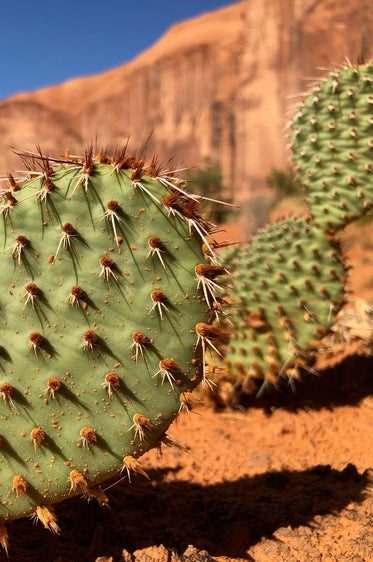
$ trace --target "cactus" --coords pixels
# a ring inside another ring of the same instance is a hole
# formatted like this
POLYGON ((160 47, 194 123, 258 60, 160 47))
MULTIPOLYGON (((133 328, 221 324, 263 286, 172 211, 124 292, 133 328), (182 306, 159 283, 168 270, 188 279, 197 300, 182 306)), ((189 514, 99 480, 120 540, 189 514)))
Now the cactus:
POLYGON ((255 380, 263 381, 262 390, 270 383, 276 385, 282 377, 298 377, 300 367, 310 369, 319 340, 332 325, 337 313, 344 303, 344 285, 346 277, 340 246, 335 234, 349 223, 365 215, 373 204, 372 152, 373 148, 373 64, 360 66, 347 65, 333 72, 307 95, 291 125, 291 147, 299 178, 305 189, 305 198, 310 215, 303 219, 288 219, 279 224, 267 227, 256 235, 249 246, 244 245, 225 252, 225 260, 233 269, 233 285, 229 295, 232 317, 235 327, 225 359, 225 364, 230 374, 240 373, 246 377, 246 390, 255 391, 255 380))
POLYGON ((298 168, 298 176, 306 191, 306 198, 314 223, 324 230, 335 231, 343 228, 349 223, 367 213, 373 204, 373 170, 372 165, 373 143, 373 64, 368 64, 363 66, 346 66, 333 72, 314 89, 305 99, 291 126, 291 145, 294 159, 298 168))
MULTIPOLYGON (((2 521, 33 514, 47 528, 58 533, 58 525, 51 505, 71 495, 81 494, 105 504, 108 500, 99 485, 106 479, 133 472, 146 476, 137 459, 151 447, 173 443, 165 432, 180 410, 185 410, 188 393, 203 377, 203 351, 196 325, 210 322, 210 306, 217 307, 217 283, 211 279, 227 272, 205 262, 205 255, 215 256, 210 226, 201 216, 199 197, 188 194, 173 172, 161 171, 155 161, 147 169, 139 158, 118 149, 112 159, 100 151, 95 158, 90 148, 83 159, 66 158, 60 161, 48 158, 39 153, 24 156, 29 178, 23 184, 9 174, 1 206, 0 235, 3 239, 0 257, 0 282, 2 286, 0 344, 0 438, 1 502, 0 517, 2 521), (195 273, 204 267, 204 276, 195 273)), ((6 528, 1 524, 0 540, 6 548, 6 528)))
POLYGON ((289 218, 277 224, 268 226, 257 233, 248 245, 239 246, 225 251, 224 260, 232 271, 233 284, 229 293, 231 311, 235 326, 224 361, 229 372, 238 373, 247 377, 247 381, 263 381, 262 390, 269 384, 277 385, 281 377, 296 377, 299 367, 307 367, 312 361, 312 351, 318 347, 318 342, 332 324, 335 316, 344 302, 344 287, 346 272, 338 243, 326 238, 323 232, 305 218, 289 218))

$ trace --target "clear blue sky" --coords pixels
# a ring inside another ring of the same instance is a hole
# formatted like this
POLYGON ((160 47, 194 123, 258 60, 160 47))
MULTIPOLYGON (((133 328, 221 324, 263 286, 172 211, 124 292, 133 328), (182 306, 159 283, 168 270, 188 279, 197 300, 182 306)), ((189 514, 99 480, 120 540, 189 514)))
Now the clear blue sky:
POLYGON ((208 11, 233 4, 233 0, 0 0, 0 101, 19 92, 30 91, 78 77, 102 72, 125 63, 150 46, 173 24, 196 16, 208 11))

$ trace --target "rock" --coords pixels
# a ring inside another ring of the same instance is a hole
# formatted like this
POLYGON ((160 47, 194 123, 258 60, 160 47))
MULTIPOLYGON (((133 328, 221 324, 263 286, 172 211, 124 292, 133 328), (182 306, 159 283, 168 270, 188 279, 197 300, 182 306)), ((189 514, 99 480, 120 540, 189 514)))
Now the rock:
POLYGON ((133 562, 133 558, 131 554, 125 549, 123 549, 119 562, 133 562))
POLYGON ((214 562, 214 558, 212 558, 206 550, 199 550, 195 547, 190 544, 180 559, 180 562, 214 562))
POLYGON ((147 151, 150 156, 155 152, 163 162, 173 155, 175 164, 198 165, 207 155, 221 164, 225 183, 238 204, 263 190, 265 177, 273 166, 286 167, 288 160, 284 127, 289 113, 293 113, 294 96, 308 87, 309 76, 322 75, 314 69, 321 67, 332 68, 348 59, 354 62, 360 57, 364 38, 373 34, 372 19, 368 15, 369 3, 362 0, 267 0, 260 2, 246 0, 222 9, 173 26, 158 42, 131 62, 103 74, 69 81, 61 85, 15 96, 0 103, 0 171, 2 175, 18 163, 9 150, 10 145, 32 150, 39 143, 45 152, 58 157, 66 147, 72 154, 81 153, 87 139, 97 138, 99 143, 110 148, 130 137, 130 144, 135 150, 145 143, 151 133, 147 151))
POLYGON ((171 554, 169 550, 163 545, 153 546, 149 547, 139 550, 134 551, 132 560, 135 562, 170 562, 171 554))

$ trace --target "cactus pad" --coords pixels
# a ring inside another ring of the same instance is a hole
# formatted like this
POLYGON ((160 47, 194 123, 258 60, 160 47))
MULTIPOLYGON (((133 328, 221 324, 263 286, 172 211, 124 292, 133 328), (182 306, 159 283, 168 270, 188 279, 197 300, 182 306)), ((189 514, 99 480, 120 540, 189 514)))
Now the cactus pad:
POLYGON ((315 223, 327 231, 335 231, 344 227, 350 222, 366 214, 373 204, 373 169, 372 165, 373 145, 373 64, 358 67, 348 66, 333 72, 308 95, 292 123, 291 138, 293 158, 298 168, 298 176, 306 191, 306 199, 315 223))
POLYGON ((317 342, 327 331, 344 301, 344 285, 346 274, 339 247, 336 243, 327 239, 322 231, 310 224, 308 220, 291 218, 263 229, 256 234, 249 245, 240 246, 225 252, 224 259, 232 271, 234 284, 230 292, 231 312, 235 327, 225 359, 225 364, 231 373, 237 373, 275 385, 281 376, 296 376, 298 366, 304 366, 309 362, 312 349, 317 346, 317 342))
MULTIPOLYGON (((205 263, 202 245, 211 246, 210 227, 201 217, 198 198, 189 195, 172 173, 160 172, 154 164, 145 170, 143 161, 120 152, 112 159, 100 153, 95 160, 89 150, 85 158, 56 162, 39 154, 26 158, 30 178, 21 185, 10 175, 0 210, 1 251, 0 255, 1 313, 0 341, 0 484, 1 488, 0 519, 5 520, 33 514, 52 531, 59 530, 50 504, 78 493, 107 502, 99 484, 124 469, 145 474, 136 458, 166 439, 165 431, 184 404, 183 396, 202 379, 202 348, 197 343, 196 324, 209 321, 210 314, 203 289, 198 284, 195 268, 205 263)), ((214 287, 208 286, 209 296, 213 295, 214 287)))

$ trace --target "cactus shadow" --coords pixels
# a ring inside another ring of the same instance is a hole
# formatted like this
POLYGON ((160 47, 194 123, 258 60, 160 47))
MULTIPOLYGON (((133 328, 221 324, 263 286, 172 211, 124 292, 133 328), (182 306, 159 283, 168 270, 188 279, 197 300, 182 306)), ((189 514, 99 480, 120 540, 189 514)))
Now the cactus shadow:
MULTIPOLYGON (((166 276, 170 273, 181 289, 182 287, 177 276, 172 269, 172 265, 176 263, 177 259, 175 255, 165 244, 161 243, 159 250, 160 251, 160 255, 156 252, 152 253, 154 254, 149 253, 146 259, 153 266, 155 274, 165 274, 166 276)), ((178 266, 182 266, 180 267, 183 268, 182 262, 178 261, 178 266)), ((187 271, 186 267, 184 271, 187 271)))
POLYGON ((40 449, 41 454, 42 454, 49 457, 50 456, 50 452, 52 452, 54 456, 56 456, 60 457, 63 461, 67 461, 68 459, 62 452, 61 450, 55 443, 51 437, 45 434, 44 437, 44 441, 40 449))
POLYGON ((183 347, 183 339, 180 333, 179 323, 180 321, 178 309, 167 299, 164 303, 166 308, 162 307, 161 306, 162 316, 158 306, 152 310, 150 307, 149 310, 148 315, 156 321, 158 325, 158 329, 161 329, 163 323, 168 323, 170 327, 173 331, 181 346, 183 347))
POLYGON ((145 368, 149 376, 152 377, 159 368, 158 366, 155 371, 153 361, 151 360, 151 356, 156 357, 160 361, 163 357, 159 350, 158 350, 154 344, 149 342, 150 343, 146 343, 143 353, 139 352, 138 356, 138 360, 137 362, 140 366, 143 361, 143 363, 145 368))
POLYGON ((9 459, 11 459, 21 465, 23 465, 24 461, 16 451, 11 445, 4 435, 1 435, 1 441, 0 456, 6 458, 10 463, 9 459))
MULTIPOLYGON (((133 392, 126 384, 123 379, 119 378, 119 388, 116 388, 113 393, 114 394, 114 398, 126 411, 135 403, 137 404, 142 403, 141 399, 136 396, 133 392)), ((106 394, 107 397, 107 390, 105 390, 106 394)), ((111 401, 109 398, 109 404, 111 401)))
POLYGON ((41 362, 45 365, 49 365, 48 361, 52 359, 57 359, 60 355, 55 348, 48 339, 43 336, 42 342, 39 346, 34 349, 30 349, 28 353, 29 353, 29 357, 41 362))
POLYGON ((78 280, 78 270, 80 266, 79 263, 80 258, 79 251, 79 247, 82 247, 86 249, 91 249, 88 243, 78 230, 75 229, 74 234, 71 238, 70 245, 68 249, 68 256, 70 257, 74 272, 76 281, 77 284, 78 280))
POLYGON ((78 250, 79 245, 80 246, 86 249, 91 249, 91 247, 86 239, 81 233, 80 231, 75 228, 74 229, 74 234, 71 239, 71 247, 74 254, 76 254, 78 250))
MULTIPOLYGON (((162 355, 155 345, 153 343, 149 342, 150 343, 146 343, 146 350, 150 353, 154 355, 160 360, 161 360, 163 356, 162 355)), ((148 359, 146 357, 145 351, 144 353, 144 360, 148 359)))
POLYGON ((20 391, 16 388, 13 389, 13 394, 12 398, 14 402, 15 406, 16 411, 17 410, 17 406, 21 406, 24 411, 27 408, 32 409, 33 407, 30 403, 20 391))
POLYGON ((320 373, 302 372, 299 380, 294 382, 291 387, 286 380, 277 388, 269 388, 260 396, 254 394, 250 395, 243 392, 241 383, 237 382, 234 386, 232 399, 230 405, 235 409, 245 410, 254 407, 263 408, 268 416, 277 408, 282 408, 292 412, 301 409, 319 410, 323 408, 333 409, 340 406, 357 404, 363 399, 373 394, 373 357, 363 357, 354 355, 346 358, 337 366, 324 370, 320 373))
POLYGON ((114 391, 118 395, 118 399, 122 406, 127 410, 129 406, 127 406, 125 402, 130 399, 132 403, 141 403, 141 399, 136 396, 133 392, 134 391, 130 390, 123 380, 120 380, 120 384, 119 388, 114 391))
POLYGON ((12 359, 10 355, 6 349, 4 347, 0 346, 0 368, 4 373, 8 370, 4 367, 3 362, 8 363, 13 363, 12 359))
MULTIPOLYGON (((61 561, 94 560, 105 553, 118 561, 124 548, 129 552, 161 544, 171 552, 182 554, 191 543, 199 550, 207 550, 211 556, 251 559, 246 551, 265 537, 275 539, 274 533, 281 528, 304 526, 314 527, 314 516, 334 515, 342 510, 351 502, 362 502, 365 497, 365 490, 369 483, 369 473, 359 474, 354 465, 349 464, 342 470, 334 470, 328 465, 315 467, 301 471, 280 470, 253 476, 246 476, 234 481, 227 481, 209 486, 174 479, 179 468, 151 470, 149 474, 156 486, 138 477, 131 487, 126 479, 108 492, 111 509, 104 512, 96 501, 86 503, 80 498, 74 498, 58 504, 55 509, 62 531, 60 536, 48 535, 40 525, 30 529, 30 523, 24 519, 13 522, 8 528, 11 544, 9 562, 23 559, 22 555, 32 550, 35 560, 53 560, 62 555, 61 561)), ((5 553, 0 553, 0 561, 7 560, 5 553)))
POLYGON ((49 358, 51 358, 55 359, 60 355, 57 351, 56 349, 47 338, 44 337, 42 344, 43 349, 47 355, 49 360, 49 358))
POLYGON ((60 389, 56 395, 56 398, 55 398, 58 403, 59 399, 59 395, 69 402, 83 409, 88 413, 92 414, 92 410, 88 407, 86 403, 84 402, 75 394, 64 384, 62 384, 60 389))
MULTIPOLYGON (((170 481, 165 478, 169 471, 160 469, 149 472, 150 478, 158 484, 150 489, 146 482, 136 482, 136 486, 130 487, 126 483, 108 493, 114 521, 129 522, 126 532, 126 548, 130 551, 147 547, 153 544, 164 544, 168 549, 173 549, 182 554, 191 543, 199 549, 207 549, 212 556, 245 557, 248 549, 264 537, 272 537, 276 530, 282 527, 312 526, 314 516, 338 513, 352 501, 361 502, 365 497, 364 491, 369 482, 368 474, 359 475, 354 465, 347 465, 344 470, 338 471, 327 465, 300 471, 275 471, 264 474, 244 477, 232 482, 225 482, 208 486, 182 481, 170 481)), ((118 541, 122 538, 119 532, 118 541)))
MULTIPOLYGON (((145 282, 145 277, 143 269, 144 263, 140 260, 136 254, 136 250, 130 242, 129 236, 127 234, 123 234, 123 239, 125 243, 126 249, 130 254, 134 264, 135 264, 140 280, 141 279, 145 282)), ((133 232, 132 242, 135 246, 137 237, 136 230, 136 226, 134 223, 132 227, 133 218, 129 224, 131 228, 132 234, 133 232)))
MULTIPOLYGON (((177 265, 178 265, 178 267, 175 272, 174 269, 170 263, 169 266, 167 270, 166 269, 166 274, 167 278, 172 277, 175 282, 179 288, 181 292, 181 294, 185 294, 185 289, 180 281, 180 269, 185 269, 183 270, 188 271, 183 266, 183 264, 179 261, 177 265)), ((176 262, 176 258, 172 258, 175 260, 176 262)), ((170 261, 171 263, 171 258, 170 261)))
POLYGON ((23 269, 30 278, 34 279, 35 264, 37 260, 35 250, 32 245, 33 244, 28 243, 28 244, 22 251, 22 255, 20 259, 20 263, 18 265, 18 260, 14 258, 14 272, 19 271, 23 269))
POLYGON ((119 268, 115 262, 111 268, 110 272, 106 273, 101 272, 99 276, 104 276, 105 282, 108 289, 113 290, 118 293, 126 304, 129 305, 129 302, 126 296, 124 287, 120 283, 126 281, 122 272, 119 268))
MULTIPOLYGON (((84 290, 81 299, 83 303, 86 303, 86 305, 94 310, 99 310, 99 308, 95 302, 92 299, 84 290)), ((84 315, 85 316, 83 309, 82 312, 84 315)))
POLYGON ((92 212, 91 203, 88 195, 88 191, 93 200, 96 200, 101 206, 104 211, 104 205, 100 196, 99 195, 98 191, 94 185, 90 180, 90 177, 88 180, 88 187, 87 191, 83 186, 83 193, 86 200, 87 205, 89 214, 93 225, 94 223, 94 218, 92 214, 92 212))
POLYGON ((57 315, 49 303, 47 298, 44 292, 39 287, 39 292, 36 300, 32 309, 32 312, 36 315, 41 326, 43 328, 45 324, 51 322, 47 314, 47 310, 55 315, 57 315))
POLYGON ((63 224, 62 223, 60 216, 55 203, 53 199, 58 196, 63 202, 61 194, 56 191, 55 185, 52 192, 50 192, 44 202, 40 199, 38 199, 39 205, 40 214, 41 222, 43 230, 43 235, 45 231, 45 227, 44 225, 47 220, 51 220, 56 219, 59 224, 63 224))
POLYGON ((27 484, 27 496, 31 498, 33 502, 37 505, 39 505, 43 503, 43 497, 41 493, 29 482, 27 484))
POLYGON ((4 242, 3 246, 5 250, 8 240, 8 226, 12 232, 13 230, 14 232, 14 225, 11 217, 10 214, 2 213, 2 223, 3 231, 2 233, 4 242))
POLYGON ((128 238, 130 232, 132 232, 135 239, 136 235, 136 228, 134 219, 131 216, 124 212, 121 207, 115 211, 116 218, 112 220, 105 215, 105 223, 107 228, 109 232, 112 232, 114 239, 116 231, 116 235, 124 240, 129 247, 130 244, 128 238), (113 228, 113 223, 115 225, 115 233, 113 228))
POLYGON ((114 353, 110 347, 103 338, 102 338, 98 336, 98 341, 95 347, 95 355, 98 361, 101 362, 106 363, 106 357, 110 357, 110 358, 115 360, 118 363, 123 363, 123 359, 122 359, 114 353))
POLYGON ((79 300, 75 305, 70 303, 71 310, 76 314, 89 326, 90 322, 89 318, 86 313, 88 310, 95 311, 99 310, 99 308, 89 295, 84 291, 83 292, 82 296, 79 300))
POLYGON ((113 457, 120 461, 122 460, 122 456, 117 454, 110 446, 108 442, 101 436, 96 434, 97 442, 91 449, 92 455, 95 456, 96 454, 95 448, 99 449, 101 453, 100 454, 109 452, 113 457))

